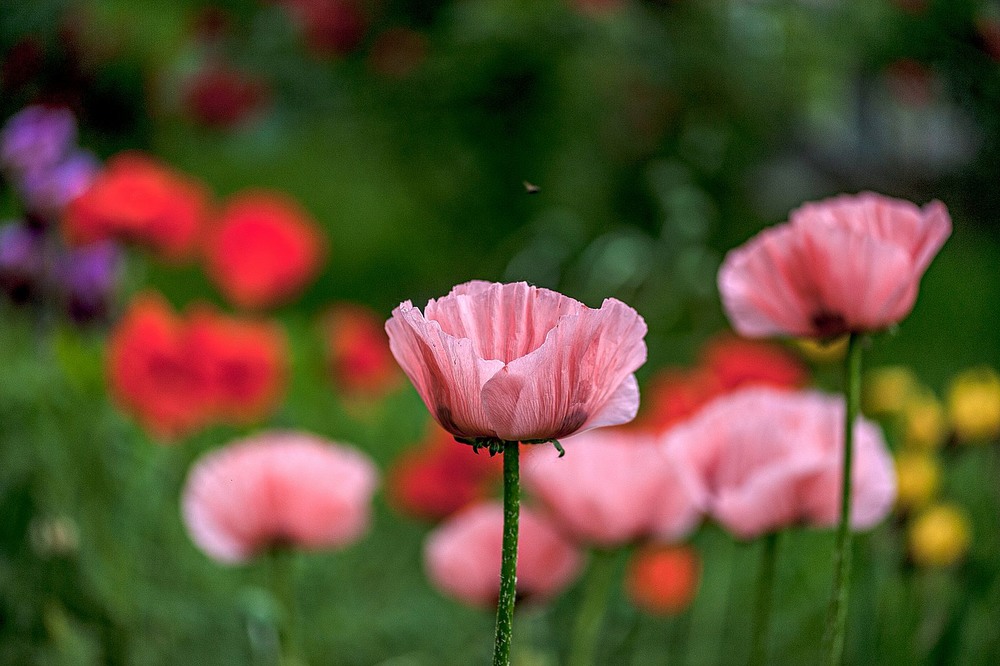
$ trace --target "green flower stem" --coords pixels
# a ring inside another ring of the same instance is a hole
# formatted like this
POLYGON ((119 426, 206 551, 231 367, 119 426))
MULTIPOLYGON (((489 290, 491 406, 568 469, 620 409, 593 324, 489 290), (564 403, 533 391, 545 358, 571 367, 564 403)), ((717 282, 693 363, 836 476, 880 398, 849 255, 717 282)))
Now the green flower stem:
POLYGON ((750 661, 751 666, 762 666, 767 663, 767 654, 777 557, 777 548, 779 533, 773 532, 764 537, 760 563, 757 596, 755 605, 752 643, 750 661))
POLYGON ((298 624, 299 620, 295 592, 295 574, 296 554, 292 549, 278 547, 273 549, 270 555, 270 581, 273 595, 280 605, 281 614, 277 623, 280 642, 279 666, 305 666, 306 662, 300 655, 298 624))
POLYGON ((606 606, 615 577, 616 551, 595 549, 592 554, 592 558, 586 580, 584 592, 576 618, 568 662, 569 666, 591 666, 594 662, 594 655, 606 606))
POLYGON ((851 533, 850 525, 854 424, 858 414, 860 401, 862 348, 860 336, 853 332, 849 338, 845 370, 845 397, 846 403, 844 429, 844 449, 842 473, 840 515, 835 547, 833 588, 826 625, 826 641, 830 666, 840 666, 843 657, 851 563, 851 533))
POLYGON ((516 575, 518 540, 520 495, 519 478, 519 443, 507 441, 503 443, 504 476, 504 521, 502 547, 501 580, 497 609, 496 634, 493 661, 493 666, 509 666, 512 640, 513 617, 516 595, 516 575))

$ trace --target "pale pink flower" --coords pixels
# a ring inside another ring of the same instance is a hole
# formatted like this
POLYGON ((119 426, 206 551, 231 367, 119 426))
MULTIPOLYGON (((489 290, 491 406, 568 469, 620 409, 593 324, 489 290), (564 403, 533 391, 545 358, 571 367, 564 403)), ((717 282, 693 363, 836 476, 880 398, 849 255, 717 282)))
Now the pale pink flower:
POLYGON ((624 423, 634 418, 640 401, 634 372, 646 359, 645 322, 634 310, 616 299, 606 299, 600 309, 592 309, 569 297, 523 283, 503 284, 473 281, 455 287, 445 298, 430 300, 422 313, 408 300, 395 309, 386 324, 392 352, 438 422, 452 435, 467 439, 494 439, 514 441, 558 439, 586 429, 624 423))
MULTIPOLYGON (((843 441, 844 404, 842 398, 813 391, 791 392, 761 387, 744 389, 715 400, 687 422, 674 428, 664 439, 663 452, 669 460, 694 472, 682 476, 707 513, 738 537, 746 539, 801 523, 825 528, 838 522, 843 441)), ((860 417, 855 423, 851 525, 856 530, 872 527, 886 516, 894 503, 896 491, 893 462, 878 426, 860 417)))
POLYGON ((881 330, 901 321, 913 309, 921 277, 951 232, 951 222, 944 204, 934 200, 922 209, 911 203, 871 193, 852 196, 846 195, 802 206, 791 214, 790 222, 767 229, 728 254, 717 276, 723 303, 734 328, 747 337, 788 336, 834 337, 843 333, 881 330))
MULTIPOLYGON (((432 583, 445 594, 470 605, 487 607, 495 605, 499 594, 503 519, 503 508, 499 503, 491 502, 472 506, 455 515, 428 535, 424 550, 425 569, 432 583)), ((517 596, 539 600, 550 598, 556 595, 573 581, 581 570, 582 558, 578 549, 544 518, 527 507, 521 507, 517 565, 517 596)))
POLYGON ((674 541, 687 535, 701 517, 689 484, 681 480, 684 469, 660 455, 655 436, 613 428, 590 431, 573 438, 575 454, 558 460, 554 448, 533 449, 521 470, 527 489, 539 500, 560 529, 580 541, 602 547, 613 547, 651 536, 674 541))
POLYGON ((328 442, 311 434, 296 432, 268 432, 229 445, 205 455, 195 463, 187 479, 182 499, 183 518, 193 542, 213 559, 229 563, 243 561, 271 547, 289 546, 311 550, 343 547, 359 539, 369 525, 371 498, 377 484, 377 472, 369 458, 353 448, 328 442))

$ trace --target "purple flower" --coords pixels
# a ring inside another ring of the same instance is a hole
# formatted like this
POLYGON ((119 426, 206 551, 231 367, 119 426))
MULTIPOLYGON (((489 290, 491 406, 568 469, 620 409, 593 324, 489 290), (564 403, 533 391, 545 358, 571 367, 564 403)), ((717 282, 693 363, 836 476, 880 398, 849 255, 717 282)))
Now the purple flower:
POLYGON ((30 299, 40 284, 44 269, 44 239, 41 231, 18 221, 0 227, 0 289, 16 302, 25 302, 30 299))
POLYGON ((9 119, 0 133, 0 166, 14 174, 22 174, 51 168, 61 161, 76 140, 76 123, 72 112, 65 108, 34 105, 23 109, 9 119))
POLYGON ((88 188, 94 179, 100 168, 100 163, 91 152, 83 150, 74 150, 60 162, 49 167, 27 171, 21 174, 17 181, 26 208, 32 215, 48 221, 58 219, 69 202, 88 188))
POLYGON ((56 280, 65 297, 69 315, 79 323, 104 317, 107 313, 116 287, 121 261, 121 254, 117 245, 111 242, 103 242, 70 249, 60 256, 56 269, 56 280))

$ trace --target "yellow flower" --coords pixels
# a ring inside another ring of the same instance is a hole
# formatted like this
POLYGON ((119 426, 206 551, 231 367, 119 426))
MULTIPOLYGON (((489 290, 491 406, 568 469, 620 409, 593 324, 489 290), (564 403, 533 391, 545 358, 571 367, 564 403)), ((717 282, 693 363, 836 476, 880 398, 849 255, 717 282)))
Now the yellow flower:
POLYGON ((818 341, 812 338, 800 338, 793 340, 801 355, 814 364, 831 364, 843 360, 846 353, 848 337, 845 335, 828 342, 824 341, 818 341))
POLYGON ((948 431, 945 410, 941 402, 930 391, 911 397, 906 403, 902 412, 904 445, 910 448, 925 450, 936 449, 944 443, 948 431))
POLYGON ((971 540, 971 533, 968 519, 962 510, 952 504, 938 504, 922 512, 911 525, 909 531, 909 544, 911 556, 916 564, 922 566, 948 566, 957 562, 967 553, 971 540))
POLYGON ((864 413, 871 415, 891 415, 900 413, 906 404, 917 391, 918 383, 917 379, 909 368, 902 366, 885 366, 866 373, 862 397, 864 413))
POLYGON ((915 510, 925 505, 933 498, 940 484, 940 469, 936 459, 925 453, 904 451, 896 456, 897 488, 897 506, 904 510, 915 510))
POLYGON ((994 369, 987 366, 981 366, 963 371, 952 380, 948 396, 948 410, 951 424, 959 441, 986 441, 996 439, 1000 434, 1000 377, 994 369))

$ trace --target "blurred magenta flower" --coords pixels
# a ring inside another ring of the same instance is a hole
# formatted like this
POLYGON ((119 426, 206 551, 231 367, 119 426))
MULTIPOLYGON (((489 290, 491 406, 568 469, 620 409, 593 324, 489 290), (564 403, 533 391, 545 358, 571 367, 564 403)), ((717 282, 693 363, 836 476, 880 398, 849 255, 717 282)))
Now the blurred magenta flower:
POLYGON ((69 202, 87 190, 97 176, 100 169, 100 163, 94 155, 85 150, 74 150, 59 162, 42 169, 29 170, 23 173, 19 179, 18 186, 26 209, 33 215, 46 221, 53 221, 59 219, 69 202))
MULTIPOLYGON (((693 482, 692 491, 705 511, 739 538, 748 539, 803 522, 820 527, 834 526, 838 519, 843 438, 844 403, 841 398, 812 391, 792 392, 760 387, 744 389, 715 400, 689 421, 672 429, 663 442, 663 452, 671 462, 691 471, 681 476, 684 482, 693 482)), ((878 426, 864 419, 857 419, 854 432, 855 438, 851 523, 855 530, 873 527, 889 513, 895 500, 896 490, 894 465, 878 426)))
POLYGON ((240 192, 229 201, 207 238, 205 246, 206 271, 223 294, 230 302, 242 308, 263 309, 284 303, 296 296, 319 272, 323 257, 323 242, 320 230, 309 214, 293 200, 282 193, 262 190, 240 192))
POLYGON ((57 263, 56 270, 58 286, 64 295, 69 315, 77 322, 85 322, 106 317, 110 310, 117 286, 122 262, 122 252, 115 243, 109 241, 76 248, 71 248, 62 253, 57 263))
POLYGON ((68 108, 34 105, 26 107, 8 119, 0 133, 0 164, 8 173, 16 176, 51 168, 60 162, 76 142, 76 120, 68 108))
POLYGON ((13 221, 0 226, 0 287, 14 302, 23 303, 29 300, 40 286, 44 273, 44 238, 42 230, 30 226, 20 221, 13 221))
POLYGON ((558 293, 522 283, 504 284, 473 281, 457 286, 444 298, 429 301, 423 314, 408 300, 395 309, 386 324, 391 350, 437 421, 450 433, 458 438, 522 441, 559 439, 587 429, 624 423, 634 418, 640 400, 634 372, 646 360, 645 323, 634 309, 615 299, 606 299, 598 310, 558 293))
MULTIPOLYGON (((487 607, 496 605, 500 587, 501 546, 503 526, 503 508, 499 503, 489 502, 470 507, 455 515, 428 535, 424 550, 426 571, 432 583, 445 594, 469 605, 487 607)), ((517 590, 519 598, 542 600, 554 597, 573 581, 581 570, 582 558, 577 548, 543 517, 525 506, 520 511, 520 538, 517 557, 517 590)))
POLYGON ((273 431, 235 442, 202 456, 191 469, 182 494, 182 516, 192 540, 207 555, 223 563, 242 562, 271 548, 290 547, 312 550, 342 548, 358 540, 366 530, 370 521, 371 500, 378 483, 377 471, 371 460, 356 449, 324 440, 310 433, 273 431))
POLYGON ((522 471, 527 489, 542 503, 547 513, 562 531, 585 543, 605 548, 611 548, 652 536, 673 541, 686 536, 700 519, 701 514, 689 483, 684 483, 679 477, 687 468, 672 465, 667 458, 659 455, 657 440, 653 437, 614 428, 607 428, 588 432, 572 439, 575 454, 557 460, 557 452, 550 448, 533 449, 526 460, 522 471))
POLYGON ((728 254, 719 272, 718 283, 725 309, 735 329, 749 338, 780 335, 831 338, 850 332, 878 331, 901 321, 915 304, 919 280, 952 230, 946 207, 935 200, 921 209, 909 202, 869 193, 846 195, 805 205, 793 212, 789 222, 766 230, 728 254))

